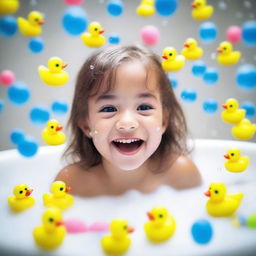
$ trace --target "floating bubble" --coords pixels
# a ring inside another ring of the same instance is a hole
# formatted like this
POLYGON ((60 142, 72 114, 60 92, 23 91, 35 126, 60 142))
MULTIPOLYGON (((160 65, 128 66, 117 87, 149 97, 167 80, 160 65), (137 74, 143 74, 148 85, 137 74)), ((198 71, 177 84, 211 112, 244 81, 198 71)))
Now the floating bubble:
POLYGON ((215 84, 218 80, 219 76, 217 70, 214 68, 210 68, 208 67, 203 75, 203 79, 206 84, 210 85, 215 84))
POLYGON ((70 5, 81 5, 83 2, 83 0, 64 0, 65 4, 70 5))
POLYGON ((14 73, 10 70, 3 70, 0 75, 0 83, 6 86, 9 86, 14 83, 15 79, 15 77, 14 73))
POLYGON ((251 228, 255 229, 256 227, 256 214, 252 214, 247 218, 246 223, 249 228, 251 228))
POLYGON ((165 16, 169 16, 173 14, 176 10, 178 6, 178 1, 176 0, 156 0, 155 2, 155 6, 156 10, 160 15, 165 16))
POLYGON ((54 114, 59 115, 65 115, 68 111, 68 103, 65 101, 61 100, 57 100, 53 102, 51 106, 51 108, 54 114))
POLYGON ((43 40, 41 38, 37 37, 38 38, 33 38, 29 41, 29 45, 28 46, 32 53, 37 53, 35 54, 42 52, 43 50, 45 45, 44 44, 43 40))
POLYGON ((3 111, 5 107, 5 101, 2 99, 0 99, 0 113, 3 112, 3 111))
POLYGON ((0 18, 0 34, 4 36, 5 37, 12 37, 17 31, 17 22, 15 18, 16 17, 10 16, 4 16, 0 18))
POLYGON ((224 11, 227 9, 227 4, 225 2, 221 1, 219 1, 218 4, 219 8, 224 11))
POLYGON ((246 45, 252 47, 256 46, 256 22, 255 20, 251 20, 244 23, 242 27, 242 38, 246 45))
POLYGON ((24 140, 23 140, 19 143, 17 148, 19 153, 23 156, 26 157, 31 157, 33 156, 37 153, 38 149, 38 144, 36 140, 32 137, 28 136, 25 136, 24 140))
POLYGON ((159 41, 160 37, 160 33, 157 27, 150 25, 146 25, 148 26, 144 26, 141 31, 141 38, 145 45, 147 45, 151 46, 156 45, 159 41))
POLYGON ((119 44, 120 42, 120 37, 119 36, 115 34, 111 34, 108 39, 109 43, 112 44, 119 44))
POLYGON ((246 118, 253 118, 255 116, 256 108, 253 102, 247 101, 246 101, 241 104, 241 108, 245 109, 246 111, 246 118))
POLYGON ((123 2, 120 0, 110 0, 109 2, 108 0, 107 9, 108 13, 112 16, 120 16, 122 14, 123 10, 123 2))
POLYGON ((170 83, 170 85, 173 87, 171 88, 175 88, 174 89, 178 87, 178 82, 177 78, 173 77, 172 75, 168 74, 168 79, 170 83))
POLYGON ((226 35, 227 40, 228 40, 233 43, 236 43, 240 41, 241 39, 242 32, 240 27, 238 26, 232 25, 234 26, 230 26, 227 30, 226 35))
POLYGON ((181 99, 188 103, 192 103, 196 101, 197 97, 197 94, 195 90, 191 89, 184 89, 181 93, 181 99))
POLYGON ((205 112, 205 113, 209 114, 213 114, 217 111, 218 107, 218 102, 214 99, 208 99, 204 101, 203 104, 203 109, 205 112))
POLYGON ((41 105, 37 105, 31 109, 29 117, 33 124, 37 125, 38 126, 44 125, 50 118, 50 112, 47 106, 41 105))
POLYGON ((211 224, 208 220, 202 219, 198 220, 192 225, 192 226, 191 230, 194 241, 199 244, 206 244, 210 242, 212 238, 213 234, 213 229, 211 224))
POLYGON ((248 64, 244 64, 238 68, 236 76, 236 81, 239 87, 246 90, 251 90, 255 88, 256 86, 256 67, 252 65, 248 64))
POLYGON ((217 28, 215 24, 211 22, 203 22, 199 28, 199 36, 204 43, 209 43, 213 42, 216 38, 218 33, 217 28))
POLYGON ((25 136, 24 132, 20 129, 16 128, 18 129, 14 129, 10 134, 10 139, 12 143, 17 145, 23 141, 25 137, 25 136))
POLYGON ((28 86, 23 82, 17 81, 12 86, 8 88, 7 94, 10 101, 15 104, 20 105, 24 104, 29 100, 30 96, 30 90, 28 86))
POLYGON ((79 35, 84 32, 87 28, 88 24, 87 16, 85 12, 82 8, 74 6, 75 7, 69 7, 64 14, 62 19, 62 23, 65 30, 68 34, 74 36, 79 35))
POLYGON ((195 76, 199 77, 203 76, 204 73, 206 69, 206 64, 201 60, 197 60, 199 61, 195 61, 192 67, 192 72, 195 76))

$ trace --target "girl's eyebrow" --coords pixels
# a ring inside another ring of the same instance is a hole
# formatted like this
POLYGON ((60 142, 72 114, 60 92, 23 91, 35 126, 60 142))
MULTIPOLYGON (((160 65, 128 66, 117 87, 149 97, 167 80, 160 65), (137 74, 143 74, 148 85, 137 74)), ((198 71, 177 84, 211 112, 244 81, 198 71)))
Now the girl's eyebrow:
MULTIPOLYGON (((98 96, 96 99, 95 103, 98 103, 100 101, 110 99, 117 99, 117 96, 109 94, 105 94, 98 96)), ((157 100, 157 98, 154 94, 148 93, 141 93, 137 95, 136 98, 151 98, 157 100)))

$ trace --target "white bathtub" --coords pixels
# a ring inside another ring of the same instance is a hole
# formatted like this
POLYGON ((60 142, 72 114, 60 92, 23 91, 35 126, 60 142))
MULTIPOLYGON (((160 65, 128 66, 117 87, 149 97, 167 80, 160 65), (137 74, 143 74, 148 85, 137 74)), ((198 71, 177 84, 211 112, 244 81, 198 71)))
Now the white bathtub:
MULTIPOLYGON (((82 220, 88 224, 98 221, 110 222, 114 218, 119 217, 126 218, 131 226, 135 227, 135 232, 131 234, 132 244, 126 256, 192 255, 256 255, 256 229, 250 229, 246 226, 236 227, 232 225, 230 218, 212 218, 206 213, 205 206, 207 199, 203 194, 207 189, 210 182, 218 180, 225 182, 229 193, 238 192, 243 192, 245 196, 237 214, 247 217, 250 213, 256 213, 256 143, 210 140, 195 140, 195 148, 192 157, 198 166, 202 174, 203 180, 202 186, 192 189, 181 191, 176 191, 164 185, 152 194, 144 195, 136 191, 131 191, 121 196, 115 197, 75 198, 75 205, 63 213, 64 220, 74 218, 82 220), (166 206, 175 218, 177 223, 177 229, 173 237, 165 243, 156 245, 149 243, 144 234, 143 226, 147 219, 146 212, 154 206, 166 206), (248 169, 242 173, 230 173, 224 169, 224 155, 230 147, 238 147, 244 155, 248 155, 251 161, 248 169), (191 235, 191 227, 194 222, 201 218, 209 220, 213 227, 214 234, 210 243, 203 245, 196 244, 191 235)), ((94 256, 103 255, 100 245, 100 240, 104 233, 67 234, 63 244, 58 249, 50 253, 46 253, 37 248, 33 241, 32 232, 35 226, 41 224, 41 215, 44 210, 41 197, 43 193, 49 191, 49 187, 55 176, 62 166, 59 158, 64 149, 63 145, 56 147, 41 147, 38 154, 34 158, 28 159, 21 157, 16 150, 0 151, 0 255, 56 255, 60 256, 69 255, 87 255, 94 256), (7 202, 7 197, 12 194, 13 187, 20 183, 26 183, 34 190, 33 195, 36 200, 36 206, 20 214, 11 214, 7 202)))

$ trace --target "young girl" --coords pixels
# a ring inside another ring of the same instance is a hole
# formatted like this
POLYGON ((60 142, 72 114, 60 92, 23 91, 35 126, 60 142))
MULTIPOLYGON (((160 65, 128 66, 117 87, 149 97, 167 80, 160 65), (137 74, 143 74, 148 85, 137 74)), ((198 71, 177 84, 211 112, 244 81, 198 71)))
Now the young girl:
POLYGON ((185 154, 188 152, 186 146, 186 124, 182 110, 176 99, 167 77, 161 66, 158 56, 146 49, 135 46, 119 46, 101 50, 88 58, 82 67, 78 76, 69 123, 72 129, 72 141, 66 152, 72 157, 73 163, 62 169, 55 179, 60 180, 71 186, 73 194, 83 196, 112 195, 119 195, 131 189, 135 189, 145 193, 152 192, 161 185, 169 185, 177 189, 189 188, 200 184, 201 180, 197 167, 185 154))

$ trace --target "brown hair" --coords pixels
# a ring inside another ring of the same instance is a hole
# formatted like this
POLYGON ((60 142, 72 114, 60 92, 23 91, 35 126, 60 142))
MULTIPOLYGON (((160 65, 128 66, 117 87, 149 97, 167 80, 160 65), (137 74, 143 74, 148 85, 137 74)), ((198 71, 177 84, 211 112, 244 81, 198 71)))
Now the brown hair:
POLYGON ((169 159, 173 156, 179 154, 184 154, 188 152, 186 145, 187 126, 183 112, 176 98, 169 81, 162 67, 158 56, 152 52, 144 48, 137 46, 116 46, 101 50, 91 55, 84 63, 79 73, 77 78, 69 123, 71 127, 71 142, 63 156, 71 156, 72 160, 79 163, 85 169, 98 165, 101 161, 101 156, 95 147, 91 139, 86 136, 78 124, 81 120, 85 120, 88 116, 88 101, 89 97, 95 96, 104 83, 105 93, 113 87, 117 68, 125 62, 137 60, 141 62, 145 65, 147 72, 153 72, 156 74, 162 102, 164 116, 168 122, 166 130, 163 134, 161 142, 154 154, 149 158, 160 158, 159 163, 163 164, 163 160, 169 159))

